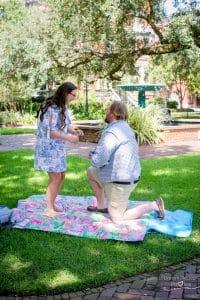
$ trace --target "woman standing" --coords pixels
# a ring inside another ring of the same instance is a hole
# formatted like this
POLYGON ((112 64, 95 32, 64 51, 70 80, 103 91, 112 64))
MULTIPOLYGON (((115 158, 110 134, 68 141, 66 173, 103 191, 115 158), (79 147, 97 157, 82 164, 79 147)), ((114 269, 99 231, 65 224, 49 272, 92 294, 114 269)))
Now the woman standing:
POLYGON ((47 171, 49 178, 48 187, 47 185, 46 194, 47 208, 46 213, 50 216, 55 216, 63 211, 55 205, 55 200, 57 195, 58 195, 65 177, 66 169, 66 155, 65 142, 67 141, 71 143, 78 143, 79 137, 84 133, 80 130, 74 130, 71 126, 71 122, 68 111, 68 105, 76 96, 77 88, 72 82, 66 82, 60 85, 54 95, 46 99, 38 111, 38 119, 37 138, 35 150, 35 160, 34 165, 35 169, 40 170, 47 171))

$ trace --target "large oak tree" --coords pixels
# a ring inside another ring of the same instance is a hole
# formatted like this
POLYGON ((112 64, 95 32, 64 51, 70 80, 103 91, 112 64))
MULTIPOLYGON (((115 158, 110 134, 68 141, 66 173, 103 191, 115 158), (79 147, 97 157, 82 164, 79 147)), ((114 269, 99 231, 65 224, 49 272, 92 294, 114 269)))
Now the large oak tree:
POLYGON ((93 73, 97 73, 99 77, 106 77, 112 80, 120 79, 123 74, 127 73, 132 74, 136 74, 135 63, 138 58, 145 54, 151 56, 184 51, 194 46, 200 48, 200 30, 199 21, 200 13, 198 9, 198 4, 193 1, 181 1, 181 6, 179 1, 175 1, 176 9, 175 14, 170 16, 165 14, 166 1, 152 0, 118 0, 114 1, 106 0, 86 0, 82 1, 78 0, 49 0, 49 6, 52 13, 52 26, 54 34, 57 38, 52 41, 52 50, 51 54, 56 66, 66 72, 66 70, 77 73, 82 71, 82 65, 87 64, 87 68, 93 73), (55 34, 57 32, 59 36, 55 34))

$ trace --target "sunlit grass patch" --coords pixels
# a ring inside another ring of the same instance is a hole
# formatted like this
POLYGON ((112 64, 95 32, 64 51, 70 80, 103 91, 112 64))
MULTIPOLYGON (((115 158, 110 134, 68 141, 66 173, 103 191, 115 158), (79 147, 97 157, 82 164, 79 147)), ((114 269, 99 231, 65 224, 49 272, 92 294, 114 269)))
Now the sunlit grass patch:
POLYGON ((36 129, 28 128, 27 128, 11 127, 13 128, 6 127, 8 128, 0 128, 0 135, 6 135, 21 134, 34 134, 36 133, 36 129))
MULTIPOLYGON (((27 230, 7 229, 0 230, 0 292, 12 294, 38 294, 55 293, 78 290, 89 287, 94 287, 110 281, 142 272, 149 271, 181 261, 188 259, 200 254, 200 184, 199 180, 200 168, 200 154, 173 156, 154 159, 145 159, 141 161, 142 167, 142 173, 141 180, 130 198, 145 201, 152 200, 160 196, 164 198, 166 208, 170 210, 185 209, 194 213, 193 230, 191 237, 187 238, 177 238, 153 232, 147 234, 144 241, 139 243, 131 243, 103 240, 95 240, 84 238, 80 238, 49 232, 44 232, 27 230)), ((16 208, 18 200, 37 194, 44 194, 48 180, 46 173, 34 170, 33 165, 34 154, 32 150, 17 150, 0 153, 0 191, 0 203, 16 208)), ((86 171, 89 166, 89 161, 80 157, 68 156, 68 169, 61 193, 64 195, 85 196, 93 194, 86 177, 86 171)))

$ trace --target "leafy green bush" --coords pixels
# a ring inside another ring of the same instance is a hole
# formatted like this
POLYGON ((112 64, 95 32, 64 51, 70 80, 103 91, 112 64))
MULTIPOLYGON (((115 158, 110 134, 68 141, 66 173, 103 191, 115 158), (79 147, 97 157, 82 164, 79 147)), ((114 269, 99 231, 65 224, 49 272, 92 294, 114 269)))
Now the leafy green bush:
POLYGON ((25 115, 20 116, 21 120, 21 123, 24 125, 28 124, 31 125, 35 125, 36 123, 36 113, 35 115, 27 113, 23 114, 25 115))
POLYGON ((77 101, 70 103, 70 109, 74 120, 82 120, 86 119, 91 120, 103 120, 105 116, 105 112, 107 105, 108 107, 108 103, 107 101, 105 102, 100 101, 91 98, 88 102, 89 106, 88 113, 88 115, 85 108, 85 99, 80 99, 79 102, 77 101))
POLYGON ((153 102, 155 105, 165 106, 166 104, 166 102, 167 100, 159 96, 155 96, 157 97, 154 97, 153 102))
POLYGON ((140 108, 142 107, 135 108, 129 107, 129 123, 132 128, 133 128, 135 133, 136 133, 136 137, 139 144, 151 144, 158 143, 163 140, 162 139, 160 131, 160 126, 165 119, 166 117, 164 111, 157 105, 149 105, 146 109, 140 108))
POLYGON ((33 114, 31 113, 36 113, 39 108, 41 104, 41 102, 33 101, 33 99, 28 99, 28 100, 23 102, 19 108, 18 106, 18 110, 24 114, 24 113, 28 113, 33 114))
POLYGON ((17 112, 1 112, 0 115, 1 124, 5 125, 6 126, 15 126, 21 121, 21 117, 19 113, 17 112))
POLYGON ((33 125, 36 123, 36 119, 34 115, 32 114, 26 113, 23 115, 22 115, 18 112, 0 112, 0 124, 4 125, 5 126, 13 126, 29 124, 33 125))
POLYGON ((174 100, 168 100, 167 103, 167 108, 172 109, 177 109, 178 105, 178 102, 174 100))

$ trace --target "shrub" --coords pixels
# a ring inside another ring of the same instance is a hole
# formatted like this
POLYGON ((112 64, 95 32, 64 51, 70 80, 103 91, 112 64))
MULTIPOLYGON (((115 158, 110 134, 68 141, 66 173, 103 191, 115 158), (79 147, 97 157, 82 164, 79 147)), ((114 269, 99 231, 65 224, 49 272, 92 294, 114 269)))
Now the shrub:
POLYGON ((153 102, 155 105, 166 106, 166 102, 167 100, 159 96, 155 96, 157 97, 154 97, 153 102))
POLYGON ((178 107, 178 102, 174 100, 168 100, 167 103, 167 108, 172 109, 177 109, 178 107))
POLYGON ((34 124, 36 123, 36 119, 34 115, 27 113, 26 113, 23 115, 22 115, 18 112, 1 112, 0 115, 0 124, 7 126, 16 126, 22 124, 34 124))
POLYGON ((1 112, 0 114, 1 124, 2 124, 6 126, 15 126, 20 123, 21 119, 21 117, 19 113, 17 112, 1 112))
POLYGON ((74 121, 75 120, 81 120, 85 119, 92 120, 103 120, 105 116, 105 110, 108 105, 108 101, 105 102, 99 101, 95 99, 89 99, 88 104, 89 104, 89 108, 88 115, 85 109, 85 98, 84 100, 83 98, 78 101, 80 102, 73 101, 75 102, 70 103, 70 107, 69 107, 72 113, 74 121))
POLYGON ((21 116, 21 123, 24 125, 28 124, 31 125, 35 125, 36 123, 36 113, 35 115, 27 113, 25 113, 25 114, 21 116))
POLYGON ((129 123, 132 128, 133 128, 136 135, 137 140, 139 144, 151 144, 158 143, 162 141, 162 137, 160 131, 160 126, 165 119, 166 117, 164 111, 157 105, 149 105, 146 109, 140 108, 142 107, 135 108, 129 107, 129 123))

